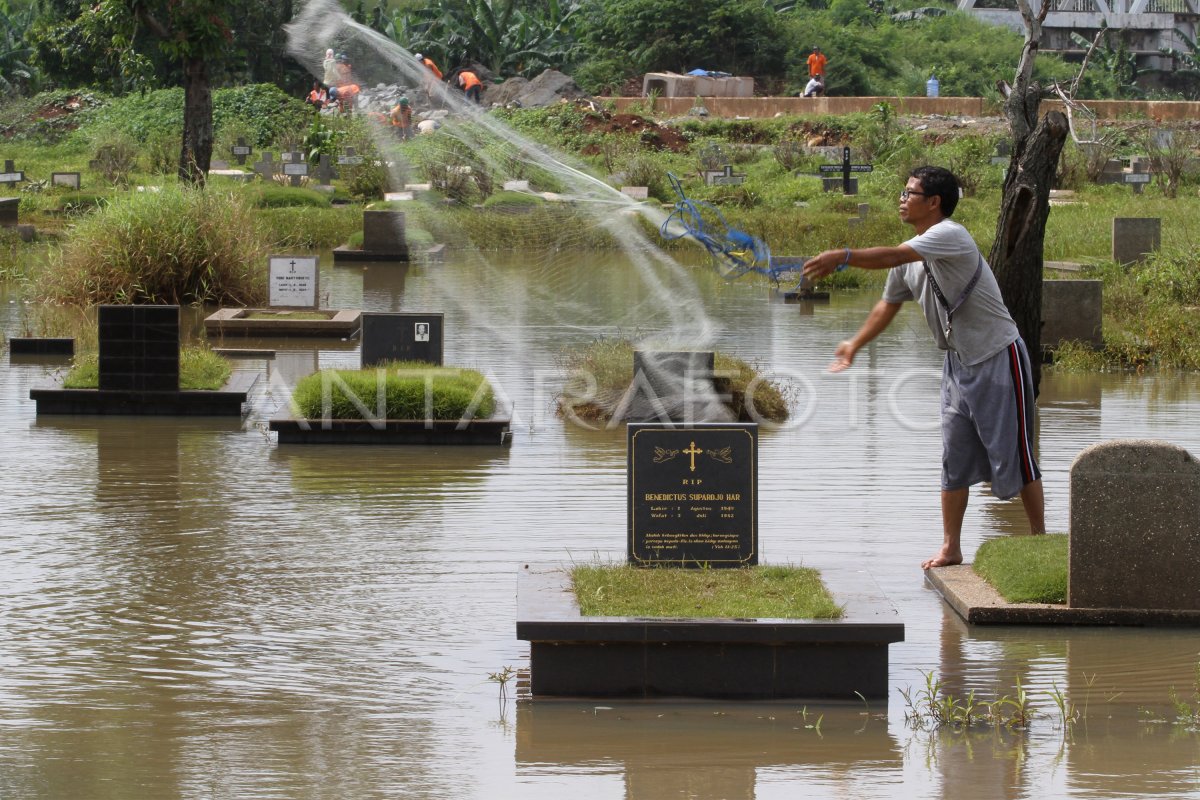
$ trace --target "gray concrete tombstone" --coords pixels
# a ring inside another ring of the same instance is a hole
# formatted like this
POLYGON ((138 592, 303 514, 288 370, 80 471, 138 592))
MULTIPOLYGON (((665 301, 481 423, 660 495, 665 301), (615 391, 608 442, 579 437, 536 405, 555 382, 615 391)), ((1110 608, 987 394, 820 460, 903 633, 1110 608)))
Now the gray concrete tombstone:
POLYGON ((648 187, 644 186, 621 186, 620 192, 631 199, 643 201, 649 199, 648 191, 648 187))
POLYGON ((1099 280, 1045 280, 1043 284, 1041 346, 1056 349, 1063 341, 1078 340, 1097 348, 1103 346, 1102 322, 1103 316, 1102 300, 1103 296, 1103 282, 1099 280))
POLYGON ((265 181, 273 181, 276 165, 273 161, 273 154, 269 151, 265 151, 262 155, 262 160, 252 166, 255 172, 265 181))
POLYGON ((1116 608, 1200 610, 1200 463, 1184 449, 1166 442, 1151 440, 1114 440, 1091 446, 1078 456, 1070 469, 1070 522, 1068 606, 1075 608, 1116 608))
POLYGON ((1112 223, 1112 259, 1118 263, 1127 264, 1143 261, 1146 255, 1158 251, 1161 244, 1161 218, 1125 218, 1115 217, 1112 223))
POLYGON ((51 186, 65 186, 69 188, 77 190, 81 188, 81 173, 77 172, 51 172, 51 186))

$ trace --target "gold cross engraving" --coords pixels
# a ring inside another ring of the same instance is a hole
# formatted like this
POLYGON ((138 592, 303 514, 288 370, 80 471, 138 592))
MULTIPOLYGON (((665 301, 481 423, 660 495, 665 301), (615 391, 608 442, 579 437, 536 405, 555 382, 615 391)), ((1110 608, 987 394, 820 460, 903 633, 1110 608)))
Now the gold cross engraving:
POLYGON ((683 453, 690 455, 690 471, 695 472, 695 457, 705 451, 697 447, 694 441, 692 441, 689 448, 683 450, 683 453))

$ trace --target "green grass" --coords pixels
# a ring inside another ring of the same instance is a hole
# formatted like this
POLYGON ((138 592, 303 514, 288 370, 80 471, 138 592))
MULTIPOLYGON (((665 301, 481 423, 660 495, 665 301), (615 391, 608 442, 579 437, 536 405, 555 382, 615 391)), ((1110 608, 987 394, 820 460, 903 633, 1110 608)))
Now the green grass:
POLYGON ((364 415, 355 401, 365 407, 369 415, 378 415, 381 386, 385 418, 395 420, 456 420, 468 415, 477 419, 486 419, 495 412, 495 400, 491 386, 478 371, 451 367, 438 367, 418 362, 394 362, 380 367, 361 370, 327 370, 307 376, 298 382, 293 393, 293 402, 299 417, 307 419, 363 419, 364 415), (426 404, 427 378, 430 382, 431 406, 427 412, 426 404))
POLYGON ((1009 603, 1065 603, 1067 590, 1068 535, 1062 534, 1039 536, 1005 536, 987 541, 979 548, 973 566, 975 572, 992 584, 1009 603))
MULTIPOLYGON (((183 347, 180 353, 180 390, 219 390, 225 385, 231 374, 231 366, 226 359, 206 348, 200 347, 183 347)), ((95 389, 99 387, 98 353, 88 353, 77 357, 73 366, 64 379, 63 387, 69 389, 95 389)))
POLYGON ((800 567, 769 566, 729 569, 640 568, 624 565, 579 565, 572 568, 570 576, 583 616, 619 616, 687 618, 742 618, 839 619, 844 610, 834 602, 816 570, 800 567))
POLYGON ((266 295, 265 265, 268 241, 254 214, 237 195, 216 190, 203 190, 166 186, 158 192, 133 192, 115 195, 110 203, 81 219, 61 251, 54 254, 38 279, 39 294, 46 299, 78 305, 146 303, 155 304, 214 303, 249 306, 260 304, 266 295))

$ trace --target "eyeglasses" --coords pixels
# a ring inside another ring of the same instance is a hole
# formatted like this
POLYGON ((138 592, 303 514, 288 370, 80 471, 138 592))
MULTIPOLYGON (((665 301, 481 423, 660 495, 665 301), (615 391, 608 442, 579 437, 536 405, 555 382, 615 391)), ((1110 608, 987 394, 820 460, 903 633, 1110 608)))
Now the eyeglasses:
POLYGON ((900 199, 903 201, 914 195, 925 197, 935 196, 929 193, 905 189, 900 194, 900 199))

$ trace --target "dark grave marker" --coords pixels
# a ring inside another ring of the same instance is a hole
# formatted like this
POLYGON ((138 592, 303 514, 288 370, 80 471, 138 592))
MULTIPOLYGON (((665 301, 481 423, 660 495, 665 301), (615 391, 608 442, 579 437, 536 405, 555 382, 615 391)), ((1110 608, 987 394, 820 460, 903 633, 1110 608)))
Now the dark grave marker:
POLYGON ((13 187, 17 183, 25 180, 24 172, 15 169, 13 160, 6 160, 4 163, 4 169, 0 176, 0 183, 9 188, 13 187))
POLYGON ((758 561, 757 478, 757 423, 702 423, 686 427, 657 424, 631 423, 627 427, 628 562, 638 566, 735 567, 755 565, 758 561))
POLYGON ((391 361, 419 361, 439 366, 443 364, 444 329, 444 314, 439 312, 423 313, 393 313, 371 312, 362 314, 361 366, 365 368, 391 361))
MULTIPOLYGON (((868 164, 851 164, 850 147, 843 147, 842 152, 842 163, 838 165, 822 165, 818 168, 822 174, 842 172, 841 181, 843 194, 848 195, 857 194, 857 180, 852 181, 851 173, 869 173, 873 171, 873 166, 868 164)), ((831 181, 825 178, 824 183, 824 191, 831 191, 831 181)))
POLYGON ((302 154, 294 151, 289 154, 283 154, 289 156, 283 165, 283 173, 290 178, 290 186, 301 186, 301 179, 308 176, 309 172, 309 167, 302 154))
POLYGON ((704 175, 706 185, 712 186, 721 185, 740 185, 744 183, 746 175, 742 173, 734 174, 732 165, 725 165, 722 170, 705 170, 704 175))
POLYGON ((180 351, 178 306, 124 306, 102 305, 98 311, 99 349, 99 386, 101 390, 153 391, 174 392, 179 391, 179 369, 180 351))
POLYGON ((20 198, 14 197, 12 198, 0 198, 0 227, 17 227, 19 223, 19 208, 20 198))
POLYGON ((633 380, 628 393, 621 403, 625 411, 619 415, 624 419, 637 422, 695 422, 699 403, 713 399, 714 352, 708 351, 651 351, 635 350, 633 360, 633 380))
POLYGON ((252 153, 252 148, 246 143, 244 138, 239 137, 236 145, 231 147, 231 151, 236 160, 239 165, 245 165, 247 157, 252 153))
POLYGON ((274 181, 275 165, 272 160, 273 154, 268 151, 263 153, 261 161, 253 165, 253 169, 264 181, 274 181))
POLYGON ((316 309, 319 305, 319 258, 315 256, 269 256, 268 275, 269 307, 316 309))
POLYGON ((51 186, 65 186, 69 188, 77 190, 81 188, 81 173, 77 172, 51 172, 51 186))
POLYGON ((327 186, 331 185, 332 180, 338 177, 338 173, 331 163, 331 157, 327 154, 320 154, 316 174, 320 185, 327 186))

